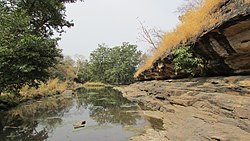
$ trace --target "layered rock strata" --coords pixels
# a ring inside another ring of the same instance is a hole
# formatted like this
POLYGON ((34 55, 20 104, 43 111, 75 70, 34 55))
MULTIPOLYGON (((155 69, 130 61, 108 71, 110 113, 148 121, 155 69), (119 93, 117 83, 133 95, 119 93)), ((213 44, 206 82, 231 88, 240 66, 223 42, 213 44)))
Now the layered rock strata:
MULTIPOLYGON (((186 44, 191 45, 191 49, 194 55, 202 58, 205 62, 205 66, 204 71, 208 76, 229 75, 250 74, 250 4, 242 4, 241 0, 226 0, 224 4, 215 11, 221 12, 224 18, 221 22, 209 30, 194 38, 189 40, 186 44)), ((180 74, 176 75, 174 69, 173 58, 170 52, 166 52, 166 54, 155 61, 150 69, 145 70, 137 76, 138 81, 139 80, 168 79, 171 78, 180 78, 187 77, 187 74, 180 74)))
POLYGON ((160 130, 146 129, 145 133, 140 136, 132 138, 132 140, 142 140, 146 141, 150 140, 159 141, 174 141, 179 140, 202 141, 214 141, 218 140, 223 141, 249 141, 250 137, 250 76, 233 76, 229 77, 221 77, 203 78, 185 79, 175 80, 153 81, 139 82, 119 89, 123 92, 123 95, 132 101, 136 101, 143 107, 147 107, 150 109, 142 109, 142 112, 147 116, 151 116, 162 120, 164 129, 160 130))

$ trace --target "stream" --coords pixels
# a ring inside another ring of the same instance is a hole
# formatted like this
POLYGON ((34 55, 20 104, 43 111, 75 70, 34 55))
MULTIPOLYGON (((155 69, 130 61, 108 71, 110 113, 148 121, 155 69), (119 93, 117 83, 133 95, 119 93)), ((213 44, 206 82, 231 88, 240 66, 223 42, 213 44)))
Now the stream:
POLYGON ((147 120, 147 118, 141 116, 138 112, 140 108, 137 104, 130 101, 123 97, 121 93, 111 88, 91 89, 79 88, 74 95, 68 94, 45 98, 39 101, 28 102, 6 112, 0 114, 1 123, 0 126, 0 141, 67 141, 121 141, 129 140, 130 137, 141 134, 145 125, 149 125, 155 121, 151 120, 147 120), (85 120, 86 122, 86 126, 79 128, 74 128, 74 123, 85 120))

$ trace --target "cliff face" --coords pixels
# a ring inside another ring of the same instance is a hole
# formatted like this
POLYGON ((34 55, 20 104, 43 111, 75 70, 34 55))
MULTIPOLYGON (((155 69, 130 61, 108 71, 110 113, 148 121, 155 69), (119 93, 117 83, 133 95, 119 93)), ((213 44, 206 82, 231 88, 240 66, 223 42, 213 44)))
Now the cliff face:
MULTIPOLYGON (((219 75, 250 74, 250 5, 241 3, 233 0, 227 0, 219 9, 223 16, 223 21, 222 21, 211 29, 205 32, 196 38, 186 43, 191 45, 191 49, 195 56, 201 56, 205 61, 205 67, 204 72, 210 76, 219 75)), ((137 78, 139 80, 165 79, 172 78, 179 78, 186 77, 186 74, 181 74, 175 75, 174 70, 173 58, 170 53, 166 53, 166 54, 154 62, 151 68, 141 73, 137 78)))
POLYGON ((249 13, 250 11, 250 7, 242 7, 242 10, 238 11, 236 16, 226 21, 216 28, 205 34, 200 37, 197 41, 193 49, 194 53, 199 55, 203 57, 207 62, 207 72, 211 74, 219 75, 224 74, 224 75, 239 74, 250 74, 250 17, 249 13))

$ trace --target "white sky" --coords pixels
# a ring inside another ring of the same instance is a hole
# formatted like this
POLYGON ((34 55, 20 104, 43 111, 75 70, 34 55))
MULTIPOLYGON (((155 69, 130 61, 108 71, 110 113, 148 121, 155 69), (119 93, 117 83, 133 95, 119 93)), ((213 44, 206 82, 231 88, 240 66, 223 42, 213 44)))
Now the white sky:
POLYGON ((59 43, 59 47, 63 49, 63 54, 72 56, 72 57, 76 54, 84 55, 86 59, 88 58, 90 53, 97 48, 99 44, 105 43, 111 47, 115 46, 120 45, 124 42, 129 42, 138 45, 139 50, 145 51, 149 49, 148 45, 138 40, 140 29, 140 25, 137 19, 138 17, 144 24, 144 25, 150 28, 156 27, 161 29, 165 31, 168 31, 174 28, 178 22, 178 14, 174 11, 182 4, 184 0, 85 0, 85 2, 78 2, 74 4, 68 4, 66 14, 69 20, 73 20, 75 26, 72 28, 66 30, 66 33, 63 34, 59 43))

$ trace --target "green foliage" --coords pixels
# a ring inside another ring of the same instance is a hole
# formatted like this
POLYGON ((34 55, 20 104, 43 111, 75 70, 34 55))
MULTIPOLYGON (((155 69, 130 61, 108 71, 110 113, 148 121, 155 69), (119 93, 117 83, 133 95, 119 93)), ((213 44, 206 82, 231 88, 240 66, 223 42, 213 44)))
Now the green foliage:
POLYGON ((91 80, 96 81, 98 81, 105 82, 106 78, 105 72, 111 67, 110 60, 109 58, 111 54, 111 49, 104 45, 99 45, 99 47, 90 54, 90 70, 92 74, 91 76, 91 80))
POLYGON ((133 75, 135 72, 140 62, 141 51, 137 51, 137 47, 138 46, 127 43, 123 43, 121 46, 117 46, 112 48, 109 48, 105 45, 99 45, 99 48, 98 48, 90 54, 90 60, 85 66, 84 72, 83 70, 78 77, 81 79, 85 76, 87 75, 87 78, 83 78, 86 80, 96 81, 105 83, 116 84, 128 84, 133 82, 134 80, 133 75))
POLYGON ((0 85, 0 92, 5 91, 13 92, 17 93, 23 85, 28 85, 37 86, 40 81, 44 81, 49 77, 48 69, 53 66, 57 63, 57 58, 61 56, 61 50, 56 48, 58 38, 53 39, 45 36, 34 31, 33 26, 29 21, 33 18, 26 15, 26 11, 18 7, 8 7, 10 6, 2 1, 0 3, 0 14, 1 12, 0 21, 0 85))
POLYGON ((77 76, 80 82, 85 83, 83 82, 87 82, 91 80, 91 77, 93 77, 91 72, 89 63, 86 59, 85 61, 83 61, 79 67, 79 72, 77 76))
POLYGON ((111 83, 120 84, 118 83, 124 84, 128 84, 132 82, 133 82, 133 74, 135 73, 136 69, 140 62, 140 57, 142 53, 139 51, 137 51, 137 46, 135 45, 131 45, 127 43, 123 43, 123 45, 121 46, 115 47, 111 49, 109 60, 110 67, 109 68, 105 73, 107 82, 111 83))
POLYGON ((204 67, 203 62, 203 60, 201 58, 197 57, 194 56, 190 49, 190 46, 185 46, 178 48, 172 51, 173 57, 174 57, 173 61, 175 66, 174 68, 176 72, 176 74, 180 72, 183 73, 187 73, 193 76, 197 74, 199 70, 204 67))
POLYGON ((0 93, 4 91, 18 93, 19 89, 24 85, 37 86, 41 81, 45 81, 50 76, 48 70, 55 66, 61 56, 61 50, 56 48, 57 44, 58 38, 52 38, 55 32, 60 33, 64 32, 63 28, 73 26, 72 22, 66 20, 65 9, 65 3, 72 3, 78 0, 1 0, 0 3, 0 64, 0 93))
POLYGON ((72 58, 68 56, 64 56, 63 58, 58 58, 59 63, 57 64, 56 65, 56 66, 49 69, 50 78, 54 78, 53 79, 57 78, 62 81, 71 80, 72 80, 76 77, 75 73, 76 69, 74 66, 75 62, 72 58))
POLYGON ((72 3, 78 1, 76 0, 3 0, 4 3, 10 8, 17 7, 22 10, 26 12, 24 13, 31 18, 30 19, 29 22, 33 31, 34 32, 48 37, 54 34, 54 31, 60 33, 64 32, 63 27, 72 27, 73 25, 72 21, 67 21, 65 12, 66 8, 65 7, 65 3, 72 3))

